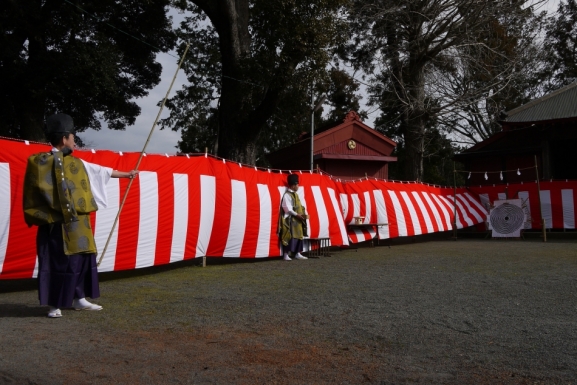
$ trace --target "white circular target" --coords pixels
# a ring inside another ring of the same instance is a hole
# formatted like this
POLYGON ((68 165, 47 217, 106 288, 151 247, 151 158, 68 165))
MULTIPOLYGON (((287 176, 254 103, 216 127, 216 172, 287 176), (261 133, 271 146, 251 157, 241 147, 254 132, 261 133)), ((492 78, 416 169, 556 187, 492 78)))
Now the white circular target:
POLYGON ((491 211, 490 218, 490 222, 493 229, 495 231, 502 234, 510 234, 522 228, 524 224, 525 214, 521 207, 509 203, 505 203, 496 207, 491 211))

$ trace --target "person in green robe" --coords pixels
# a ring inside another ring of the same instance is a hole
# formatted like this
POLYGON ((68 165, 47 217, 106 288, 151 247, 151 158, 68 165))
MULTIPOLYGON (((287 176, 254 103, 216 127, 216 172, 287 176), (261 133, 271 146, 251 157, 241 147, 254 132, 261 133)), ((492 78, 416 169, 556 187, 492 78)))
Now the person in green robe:
POLYGON ((49 306, 48 317, 57 318, 62 316, 61 309, 70 308, 77 310, 101 310, 102 306, 87 301, 86 297, 99 298, 99 289, 96 258, 97 252, 90 221, 90 213, 107 206, 106 185, 110 178, 135 178, 139 171, 121 172, 84 161, 71 155, 75 147, 75 132, 72 118, 65 114, 56 114, 47 118, 45 128, 46 135, 53 147, 52 150, 35 154, 28 158, 24 184, 23 205, 25 222, 30 226, 37 225, 38 291, 40 304, 49 306))
POLYGON ((283 252, 283 259, 290 262, 293 258, 299 260, 305 260, 309 258, 302 255, 303 247, 303 239, 307 234, 307 217, 305 209, 302 205, 299 196, 297 192, 299 188, 299 178, 297 174, 290 174, 287 179, 288 187, 282 198, 281 207, 279 218, 279 228, 280 236, 283 252))

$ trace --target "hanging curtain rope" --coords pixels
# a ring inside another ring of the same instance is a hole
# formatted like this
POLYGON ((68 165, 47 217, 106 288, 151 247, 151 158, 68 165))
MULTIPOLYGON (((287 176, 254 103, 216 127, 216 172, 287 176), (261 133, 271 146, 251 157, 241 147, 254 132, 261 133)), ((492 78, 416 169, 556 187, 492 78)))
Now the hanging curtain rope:
POLYGON ((476 171, 458 170, 454 170, 454 172, 459 173, 459 172, 464 173, 469 173, 474 174, 478 173, 483 174, 495 173, 510 172, 514 172, 526 170, 530 169, 534 169, 537 167, 535 166, 530 166, 532 167, 520 168, 512 170, 508 170, 490 171, 476 171))

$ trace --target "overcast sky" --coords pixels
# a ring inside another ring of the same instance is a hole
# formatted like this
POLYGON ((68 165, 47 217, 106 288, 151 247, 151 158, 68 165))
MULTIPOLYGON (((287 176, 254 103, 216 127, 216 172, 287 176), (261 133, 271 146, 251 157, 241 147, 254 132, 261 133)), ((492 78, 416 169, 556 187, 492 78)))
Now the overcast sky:
MULTIPOLYGON (((122 131, 110 130, 104 124, 100 132, 90 129, 80 134, 89 148, 128 152, 140 152, 143 148, 159 110, 158 103, 165 97, 177 67, 178 61, 175 51, 170 54, 158 54, 157 59, 162 65, 163 69, 161 82, 155 88, 151 90, 148 96, 137 100, 138 105, 142 108, 141 115, 137 117, 135 124, 122 131)), ((176 153, 176 146, 180 136, 180 131, 162 130, 157 126, 146 149, 146 153, 165 153, 172 154, 176 153)), ((172 97, 175 93, 186 82, 186 78, 182 70, 180 70, 169 97, 172 97)), ((555 12, 560 0, 548 0, 544 8, 550 12, 555 12)), ((373 120, 378 116, 378 110, 371 114, 367 123, 371 126, 373 120)), ((169 112, 165 107, 160 118, 167 117, 169 112)), ((182 19, 181 15, 175 14, 175 20, 182 19)))

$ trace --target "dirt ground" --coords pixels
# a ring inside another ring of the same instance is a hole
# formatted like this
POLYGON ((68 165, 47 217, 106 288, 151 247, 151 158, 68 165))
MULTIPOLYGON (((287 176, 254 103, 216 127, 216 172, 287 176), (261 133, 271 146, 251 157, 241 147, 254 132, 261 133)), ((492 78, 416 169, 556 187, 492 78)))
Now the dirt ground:
POLYGON ((462 239, 456 240, 437 240, 331 252, 332 257, 286 262, 278 259, 253 262, 228 262, 210 261, 205 269, 196 261, 130 272, 101 274, 101 298, 95 301, 105 308, 99 312, 65 310, 61 319, 46 318, 46 308, 38 306, 34 281, 0 281, 0 384, 413 384, 577 384, 577 240, 540 240, 508 241, 462 239))

